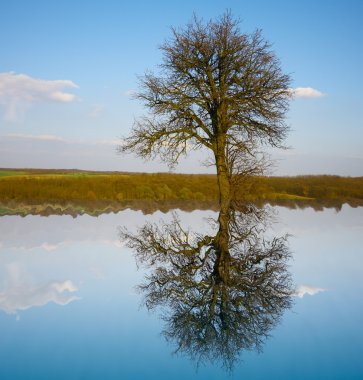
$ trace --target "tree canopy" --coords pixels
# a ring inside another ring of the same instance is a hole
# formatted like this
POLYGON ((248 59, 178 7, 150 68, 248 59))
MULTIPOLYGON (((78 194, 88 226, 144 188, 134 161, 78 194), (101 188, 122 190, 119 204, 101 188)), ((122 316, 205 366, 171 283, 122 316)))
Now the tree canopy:
POLYGON ((176 164, 181 154, 186 153, 187 149, 205 147, 213 151, 216 161, 219 155, 227 166, 229 158, 252 153, 252 149, 259 143, 267 143, 274 146, 281 146, 288 129, 284 121, 290 95, 289 85, 290 77, 282 72, 279 61, 271 49, 269 43, 264 40, 259 29, 251 34, 241 33, 238 20, 233 18, 228 11, 218 19, 204 23, 195 16, 186 27, 180 29, 172 28, 172 37, 159 47, 163 53, 163 59, 158 74, 146 73, 141 79, 141 89, 135 96, 142 101, 150 113, 136 121, 131 134, 120 148, 121 151, 132 151, 145 158, 159 155, 172 166, 176 164))

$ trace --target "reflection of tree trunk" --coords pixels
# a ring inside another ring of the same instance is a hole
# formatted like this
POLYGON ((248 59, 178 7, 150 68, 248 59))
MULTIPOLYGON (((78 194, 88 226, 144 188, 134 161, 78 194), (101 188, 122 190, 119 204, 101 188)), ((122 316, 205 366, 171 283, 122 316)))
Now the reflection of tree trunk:
MULTIPOLYGON (((230 264, 229 241, 229 237, 228 224, 225 229, 221 224, 215 239, 215 247, 216 259, 214 265, 213 276, 217 284, 218 283, 222 282, 228 285, 229 281, 229 268, 230 264)), ((220 218, 221 220, 221 213, 220 218)))

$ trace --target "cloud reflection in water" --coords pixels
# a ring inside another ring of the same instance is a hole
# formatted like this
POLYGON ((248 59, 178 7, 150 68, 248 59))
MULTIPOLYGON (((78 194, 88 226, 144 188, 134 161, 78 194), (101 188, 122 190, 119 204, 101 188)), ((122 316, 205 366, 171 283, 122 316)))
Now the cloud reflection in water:
POLYGON ((37 306, 43 306, 51 302, 53 302, 59 305, 66 305, 81 298, 74 294, 79 290, 71 280, 59 281, 51 281, 36 283, 30 279, 28 274, 20 270, 16 263, 13 263, 7 266, 7 274, 4 279, 2 289, 0 287, 0 309, 8 314, 16 314, 20 311, 28 309, 37 306))

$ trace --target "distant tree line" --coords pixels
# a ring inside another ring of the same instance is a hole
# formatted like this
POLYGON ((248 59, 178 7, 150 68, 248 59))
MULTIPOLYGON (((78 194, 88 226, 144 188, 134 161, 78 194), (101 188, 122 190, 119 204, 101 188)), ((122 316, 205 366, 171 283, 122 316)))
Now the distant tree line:
MULTIPOLYGON (((24 175, 4 176, 0 178, 0 201, 25 201, 44 202, 85 200, 92 201, 112 201, 145 200, 162 201, 171 200, 194 201, 211 201, 218 200, 219 195, 216 175, 202 175, 159 173, 154 174, 132 173, 105 174, 77 172, 51 174, 48 170, 46 174, 34 173, 28 173, 24 175)), ((242 182, 234 194, 237 199, 248 201, 268 201, 291 200, 302 201, 313 200, 338 200, 342 201, 357 200, 363 200, 363 177, 344 177, 323 175, 321 176, 272 177, 252 177, 242 182)))

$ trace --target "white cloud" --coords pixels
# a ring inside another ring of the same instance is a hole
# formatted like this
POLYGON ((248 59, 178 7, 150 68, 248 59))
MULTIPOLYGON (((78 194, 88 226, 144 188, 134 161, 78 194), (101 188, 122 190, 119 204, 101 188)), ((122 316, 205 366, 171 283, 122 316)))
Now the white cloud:
POLYGON ((102 105, 98 104, 93 106, 91 112, 89 113, 89 117, 94 118, 98 118, 104 111, 105 107, 102 105))
POLYGON ((91 267, 90 266, 89 271, 93 278, 98 279, 96 280, 101 280, 105 279, 105 275, 101 269, 97 267, 91 267))
POLYGON ((326 291, 326 289, 315 287, 308 286, 306 285, 302 285, 298 287, 294 293, 294 295, 300 298, 302 298, 307 294, 312 296, 313 295, 326 291))
MULTIPOLYGON (((113 140, 100 140, 93 143, 93 144, 98 145, 105 145, 116 146, 120 144, 120 140, 115 139, 113 140)), ((91 141, 90 144, 92 144, 91 141)))
POLYGON ((79 88, 72 80, 46 80, 33 78, 24 74, 17 74, 13 72, 6 72, 4 73, 0 73, 0 105, 5 106, 5 113, 4 118, 8 121, 16 121, 19 117, 18 113, 23 111, 32 103, 44 101, 51 101, 65 103, 72 102, 75 98, 74 94, 64 91, 65 88, 79 88))
POLYGON ((46 242, 45 242, 39 247, 41 248, 48 252, 54 251, 54 250, 58 249, 58 245, 52 244, 50 244, 46 242))
POLYGON ((58 91, 55 92, 49 95, 49 98, 55 101, 61 102, 65 102, 65 103, 73 101, 75 97, 74 94, 66 93, 58 91))
POLYGON ((35 135, 19 133, 10 133, 12 134, 7 134, 3 136, 0 136, 0 140, 5 138, 14 139, 24 140, 47 141, 51 142, 58 141, 68 144, 74 144, 92 146, 100 146, 98 145, 107 146, 114 146, 119 144, 120 140, 115 139, 111 140, 93 140, 71 139, 67 139, 60 136, 44 134, 40 135, 35 135))
POLYGON ((41 135, 37 135, 23 134, 18 133, 16 134, 7 134, 6 137, 14 138, 29 139, 33 140, 50 141, 65 141, 65 139, 59 136, 45 134, 41 135))
MULTIPOLYGON (((47 242, 45 242, 39 245, 33 245, 29 246, 23 245, 15 245, 8 248, 21 251, 29 251, 38 249, 42 249, 48 252, 51 252, 58 249, 61 243, 55 244, 51 244, 47 242)), ((1 250, 1 245, 0 248, 1 250)))
POLYGON ((135 90, 130 89, 126 91, 123 93, 124 96, 132 98, 136 93, 135 90))
POLYGON ((316 98, 324 96, 324 94, 318 90, 315 89, 310 87, 299 87, 290 90, 295 98, 316 98))

